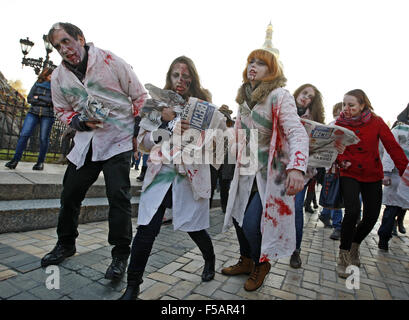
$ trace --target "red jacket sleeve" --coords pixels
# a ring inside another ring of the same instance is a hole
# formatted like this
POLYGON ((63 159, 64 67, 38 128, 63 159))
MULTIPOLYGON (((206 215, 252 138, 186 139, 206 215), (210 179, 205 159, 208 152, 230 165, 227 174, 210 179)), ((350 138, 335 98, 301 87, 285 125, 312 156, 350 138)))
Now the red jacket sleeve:
POLYGON ((379 122, 380 128, 379 132, 381 141, 386 150, 392 159, 396 167, 399 171, 400 177, 404 172, 408 164, 408 160, 403 150, 394 137, 391 131, 384 121, 379 116, 379 122))

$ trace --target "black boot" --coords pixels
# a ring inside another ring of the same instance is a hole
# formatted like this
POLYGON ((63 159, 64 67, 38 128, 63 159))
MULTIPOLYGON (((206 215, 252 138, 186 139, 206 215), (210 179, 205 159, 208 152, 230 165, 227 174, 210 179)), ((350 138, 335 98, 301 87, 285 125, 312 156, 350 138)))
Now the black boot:
POLYGON ((314 213, 315 211, 311 206, 311 201, 312 203, 314 193, 312 192, 307 192, 307 194, 306 198, 304 202, 304 206, 305 212, 314 213))
POLYGON ((43 163, 41 163, 37 162, 33 167, 32 170, 43 170, 44 168, 44 167, 43 163))
POLYGON ((46 267, 49 265, 58 265, 68 257, 72 256, 76 253, 76 249, 75 245, 67 245, 57 244, 52 251, 44 256, 41 260, 41 265, 42 267, 46 267))
POLYGON ((313 207, 314 209, 318 209, 319 205, 318 207, 315 191, 313 194, 313 200, 312 198, 313 203, 313 207))
POLYGON ((406 230, 403 223, 404 217, 406 212, 404 210, 403 214, 398 214, 396 221, 397 219, 397 226, 400 233, 405 234, 406 234, 406 230))
POLYGON ((146 173, 147 169, 147 166, 142 166, 141 172, 139 176, 138 175, 137 180, 142 181, 144 181, 144 177, 146 173))
POLYGON ((18 161, 14 160, 12 160, 8 162, 4 165, 10 169, 15 169, 18 163, 18 161))
POLYGON ((107 270, 105 275, 105 279, 114 280, 120 280, 123 276, 125 272, 128 262, 128 258, 113 257, 112 261, 107 270))
POLYGON ((136 300, 139 294, 140 290, 140 284, 143 282, 142 277, 142 273, 138 272, 134 273, 135 272, 128 272, 127 277, 127 287, 124 293, 118 300, 136 300))
POLYGON ((201 278, 203 282, 207 282, 212 280, 214 278, 215 274, 215 256, 212 257, 212 258, 205 260, 205 263, 201 278))

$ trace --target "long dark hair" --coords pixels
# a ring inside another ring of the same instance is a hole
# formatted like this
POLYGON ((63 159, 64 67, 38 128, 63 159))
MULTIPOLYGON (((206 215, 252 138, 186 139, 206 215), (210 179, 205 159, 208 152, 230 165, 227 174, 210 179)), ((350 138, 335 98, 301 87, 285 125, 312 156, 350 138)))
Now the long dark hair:
POLYGON ((313 85, 308 83, 302 85, 297 89, 295 91, 293 95, 295 99, 296 100, 298 96, 305 88, 310 87, 314 90, 315 95, 314 98, 308 106, 307 108, 309 109, 312 117, 312 120, 320 123, 324 123, 325 117, 325 113, 323 105, 322 96, 321 92, 313 85))
POLYGON ((211 93, 206 89, 201 86, 200 79, 196 68, 192 60, 185 56, 180 56, 172 62, 166 75, 166 83, 164 89, 167 90, 172 90, 171 75, 174 66, 178 63, 182 63, 187 65, 190 74, 192 78, 192 81, 189 87, 187 94, 188 97, 193 97, 210 102, 212 98, 211 93))
POLYGON ((38 78, 37 82, 41 83, 47 81, 47 77, 52 74, 53 70, 53 69, 46 67, 45 67, 38 77, 38 78))

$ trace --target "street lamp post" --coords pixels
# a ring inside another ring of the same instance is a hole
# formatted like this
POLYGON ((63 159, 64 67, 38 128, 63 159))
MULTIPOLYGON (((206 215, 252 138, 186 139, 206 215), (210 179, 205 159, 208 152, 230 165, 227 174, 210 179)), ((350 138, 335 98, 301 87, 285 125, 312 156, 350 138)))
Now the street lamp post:
POLYGON ((53 69, 57 68, 49 58, 49 55, 53 50, 52 44, 49 41, 47 35, 43 35, 44 44, 46 51, 46 55, 45 60, 41 57, 37 59, 31 58, 26 57, 34 45, 34 42, 30 41, 28 37, 25 39, 20 39, 20 43, 22 52, 23 53, 22 66, 28 66, 32 67, 38 76, 42 70, 46 67, 53 69))

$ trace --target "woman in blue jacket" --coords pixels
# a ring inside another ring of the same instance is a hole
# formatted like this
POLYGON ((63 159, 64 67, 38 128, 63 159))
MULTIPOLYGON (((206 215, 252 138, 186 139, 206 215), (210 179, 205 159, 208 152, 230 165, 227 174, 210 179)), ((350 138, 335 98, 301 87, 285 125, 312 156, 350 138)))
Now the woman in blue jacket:
POLYGON ((22 128, 13 159, 5 164, 5 166, 11 169, 15 169, 22 156, 27 144, 28 140, 31 136, 35 127, 40 123, 40 148, 37 163, 33 166, 32 170, 43 170, 43 163, 45 159, 48 148, 51 129, 55 119, 54 116, 53 106, 51 96, 51 89, 50 85, 51 75, 53 70, 49 68, 44 68, 30 92, 26 100, 31 104, 31 106, 27 114, 22 128))

